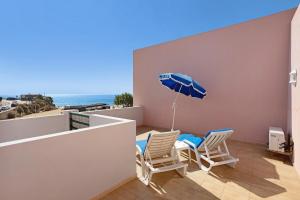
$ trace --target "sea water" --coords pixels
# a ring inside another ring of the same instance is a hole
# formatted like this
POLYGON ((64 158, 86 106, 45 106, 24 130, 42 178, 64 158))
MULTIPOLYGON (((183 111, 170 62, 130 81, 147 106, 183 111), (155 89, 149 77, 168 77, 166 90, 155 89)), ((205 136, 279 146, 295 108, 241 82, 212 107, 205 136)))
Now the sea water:
POLYGON ((114 101, 115 95, 75 95, 71 94, 65 95, 61 94, 57 95, 52 95, 50 94, 45 96, 49 96, 53 97, 54 103, 55 105, 59 107, 69 105, 86 105, 98 103, 103 103, 107 104, 112 105, 114 101))

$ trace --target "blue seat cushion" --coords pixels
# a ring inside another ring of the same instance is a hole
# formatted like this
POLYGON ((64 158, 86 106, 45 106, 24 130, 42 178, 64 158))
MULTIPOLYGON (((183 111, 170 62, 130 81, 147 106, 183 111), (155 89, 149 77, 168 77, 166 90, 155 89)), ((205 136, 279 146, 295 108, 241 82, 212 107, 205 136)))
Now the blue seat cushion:
MULTIPOLYGON (((196 136, 192 134, 188 133, 182 133, 184 134, 180 134, 177 139, 178 141, 182 141, 186 140, 194 144, 197 148, 203 143, 204 139, 204 138, 196 136)), ((189 146, 192 148, 193 148, 193 146, 189 146)))
POLYGON ((149 133, 147 139, 145 140, 140 140, 136 141, 136 145, 140 147, 138 148, 140 148, 142 152, 140 152, 144 155, 145 150, 148 142, 151 136, 151 133, 149 133))
MULTIPOLYGON (((188 133, 184 133, 179 135, 177 139, 178 141, 182 141, 186 140, 192 143, 198 148, 211 133, 217 132, 221 132, 233 130, 234 129, 227 128, 223 128, 225 129, 220 129, 208 131, 208 133, 203 137, 196 136, 192 134, 188 133)), ((192 145, 191 148, 193 148, 192 145)))
POLYGON ((147 144, 147 140, 138 140, 140 141, 136 141, 136 145, 141 149, 141 154, 144 154, 147 144))

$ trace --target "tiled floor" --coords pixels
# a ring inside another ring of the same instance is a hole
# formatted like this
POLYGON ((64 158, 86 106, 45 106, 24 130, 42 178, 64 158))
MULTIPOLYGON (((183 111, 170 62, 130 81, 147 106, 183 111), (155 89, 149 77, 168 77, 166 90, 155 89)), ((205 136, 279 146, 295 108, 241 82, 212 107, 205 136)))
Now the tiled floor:
MULTIPOLYGON (((189 164, 188 171, 186 178, 182 178, 174 172, 167 172, 154 175, 151 185, 148 187, 137 179, 126 184, 104 197, 105 200, 132 199, 174 199, 182 200, 186 199, 190 200, 215 199, 228 199, 232 200, 237 199, 241 200, 246 199, 274 199, 278 200, 285 199, 300 199, 300 179, 298 175, 287 159, 281 156, 277 156, 265 151, 264 146, 244 143, 235 141, 228 141, 229 149, 234 156, 240 159, 235 169, 225 166, 216 167, 208 174, 200 170, 195 163, 189 164)), ((138 129, 138 134, 137 139, 141 139, 147 137, 147 132, 152 128, 144 127, 138 129)), ((137 165, 137 169, 138 177, 140 174, 140 166, 137 165)))

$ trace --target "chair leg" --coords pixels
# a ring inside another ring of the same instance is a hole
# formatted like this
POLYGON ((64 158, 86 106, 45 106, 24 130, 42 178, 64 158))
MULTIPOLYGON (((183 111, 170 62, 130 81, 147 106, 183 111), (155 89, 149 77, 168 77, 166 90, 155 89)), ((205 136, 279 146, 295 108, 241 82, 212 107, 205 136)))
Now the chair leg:
POLYGON ((142 172, 142 176, 145 177, 145 174, 146 166, 143 158, 141 158, 141 164, 142 172))
POLYGON ((140 180, 147 186, 149 186, 150 182, 151 182, 152 176, 153 174, 151 170, 149 170, 145 177, 142 178, 144 179, 140 180))
POLYGON ((235 168, 236 164, 236 162, 231 162, 233 163, 228 163, 227 165, 232 168, 235 168))
POLYGON ((227 165, 232 168, 235 168, 236 165, 239 160, 238 158, 235 158, 231 156, 229 156, 229 160, 230 159, 233 161, 227 164, 227 165))
POLYGON ((235 166, 239 160, 238 158, 235 158, 231 156, 229 150, 225 141, 223 141, 223 145, 228 156, 228 159, 232 161, 232 162, 226 164, 230 167, 235 168, 235 166))
POLYGON ((200 169, 208 173, 211 169, 213 167, 212 164, 209 163, 209 167, 204 166, 201 161, 201 157, 199 152, 195 152, 196 157, 197 161, 197 163, 200 169))
POLYGON ((148 183, 146 185, 148 186, 150 184, 152 177, 153 173, 150 171, 148 179, 148 183))
POLYGON ((200 157, 199 153, 195 151, 195 155, 196 157, 197 163, 200 169, 202 168, 201 158, 200 157))
POLYGON ((177 169, 176 170, 176 171, 179 175, 183 177, 186 176, 187 166, 184 166, 184 167, 177 169))
POLYGON ((143 177, 145 177, 145 171, 146 167, 144 158, 142 154, 140 152, 139 154, 139 159, 137 156, 136 161, 136 162, 141 165, 142 178, 143 177))
POLYGON ((204 165, 201 166, 201 170, 205 171, 205 172, 209 173, 210 169, 211 171, 212 166, 210 163, 209 167, 205 167, 204 165))

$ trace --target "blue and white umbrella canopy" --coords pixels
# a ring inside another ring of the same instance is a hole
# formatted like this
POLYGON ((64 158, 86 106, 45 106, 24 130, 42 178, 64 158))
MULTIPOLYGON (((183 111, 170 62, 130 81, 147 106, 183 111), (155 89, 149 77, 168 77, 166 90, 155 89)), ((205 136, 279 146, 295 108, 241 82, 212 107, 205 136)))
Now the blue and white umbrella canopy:
POLYGON ((176 101, 179 93, 183 94, 187 96, 191 96, 197 98, 203 99, 206 95, 206 91, 198 82, 194 80, 189 76, 183 74, 177 73, 162 73, 164 74, 160 74, 159 79, 163 85, 176 92, 177 94, 173 103, 173 112, 172 131, 174 127, 174 126, 176 107, 176 101))
POLYGON ((206 91, 198 82, 194 80, 189 76, 183 74, 177 73, 163 73, 162 75, 161 73, 159 78, 162 84, 170 89, 183 94, 187 96, 190 96, 202 99, 206 96, 206 91))

